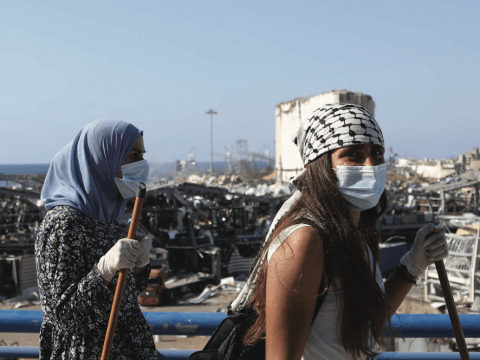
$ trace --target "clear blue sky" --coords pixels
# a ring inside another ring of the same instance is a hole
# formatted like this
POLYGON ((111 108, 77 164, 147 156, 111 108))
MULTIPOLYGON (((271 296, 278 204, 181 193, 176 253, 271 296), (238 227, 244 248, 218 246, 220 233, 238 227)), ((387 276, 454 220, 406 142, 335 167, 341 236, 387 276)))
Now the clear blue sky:
POLYGON ((480 145, 480 1, 183 1, 30 1, 17 0, 0 2, 0 164, 33 163, 49 163, 56 152, 74 137, 85 124, 100 118, 114 118, 129 121, 144 130, 148 159, 156 161, 170 161, 187 158, 188 152, 195 148, 198 160, 210 160, 210 118, 204 113, 211 108, 219 112, 214 118, 214 152, 221 153, 238 139, 247 139, 250 151, 262 152, 264 148, 274 150, 275 105, 293 98, 312 95, 335 89, 346 89, 370 94, 376 103, 376 117, 384 132, 387 147, 392 146, 396 153, 418 157, 449 157, 480 145))

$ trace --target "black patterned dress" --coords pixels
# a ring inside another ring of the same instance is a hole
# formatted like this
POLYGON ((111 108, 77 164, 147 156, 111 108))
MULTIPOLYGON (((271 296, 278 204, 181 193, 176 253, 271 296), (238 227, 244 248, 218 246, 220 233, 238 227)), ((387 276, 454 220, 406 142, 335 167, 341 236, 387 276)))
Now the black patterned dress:
MULTIPOLYGON (((118 272, 106 287, 95 264, 119 239, 126 237, 125 231, 117 222, 105 223, 94 220, 68 206, 58 206, 48 211, 39 229, 35 246, 37 272, 43 316, 43 321, 40 333, 40 359, 93 359, 100 359, 118 277, 118 272)), ((110 359, 114 360, 157 359, 157 353, 151 332, 139 307, 137 296, 146 287, 150 269, 149 265, 145 272, 137 277, 133 269, 129 270, 127 281, 116 328, 110 359)))

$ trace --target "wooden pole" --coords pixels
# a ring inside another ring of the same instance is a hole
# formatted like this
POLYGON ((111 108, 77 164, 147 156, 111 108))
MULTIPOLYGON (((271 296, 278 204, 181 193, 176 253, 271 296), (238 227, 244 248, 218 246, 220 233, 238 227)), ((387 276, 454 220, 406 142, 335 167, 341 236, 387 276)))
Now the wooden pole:
POLYGON ((459 350, 460 355, 462 360, 470 360, 464 335, 456 308, 445 268, 443 260, 440 260, 435 262, 436 269, 438 274, 444 296, 449 315, 452 325, 459 350))
MULTIPOLYGON (((128 272, 127 268, 120 271, 118 279, 112 307, 102 353, 101 360, 109 360, 111 350, 121 303, 126 283, 128 272)), ((139 224, 142 209, 146 191, 146 185, 140 182, 136 198, 131 221, 127 237, 129 239, 135 239, 139 224)))

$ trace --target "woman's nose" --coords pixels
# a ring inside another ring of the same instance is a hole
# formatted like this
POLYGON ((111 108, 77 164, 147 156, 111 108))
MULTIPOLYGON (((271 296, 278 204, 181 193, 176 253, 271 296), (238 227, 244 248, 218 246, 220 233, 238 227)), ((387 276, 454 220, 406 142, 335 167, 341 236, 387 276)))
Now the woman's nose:
POLYGON ((374 166, 376 165, 374 161, 373 157, 369 156, 365 159, 364 166, 374 166))

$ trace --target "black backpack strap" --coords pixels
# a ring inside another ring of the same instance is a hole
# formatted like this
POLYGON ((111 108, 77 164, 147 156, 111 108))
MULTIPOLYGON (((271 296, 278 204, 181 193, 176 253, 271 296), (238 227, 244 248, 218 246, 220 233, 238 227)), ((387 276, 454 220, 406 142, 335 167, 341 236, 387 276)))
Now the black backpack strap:
POLYGON ((326 281, 326 276, 324 275, 321 280, 320 286, 319 287, 316 305, 314 312, 313 318, 311 323, 311 327, 313 324, 324 301, 326 297, 328 292, 328 288, 330 284, 328 284, 328 286, 324 292, 322 291, 325 289, 326 281))

